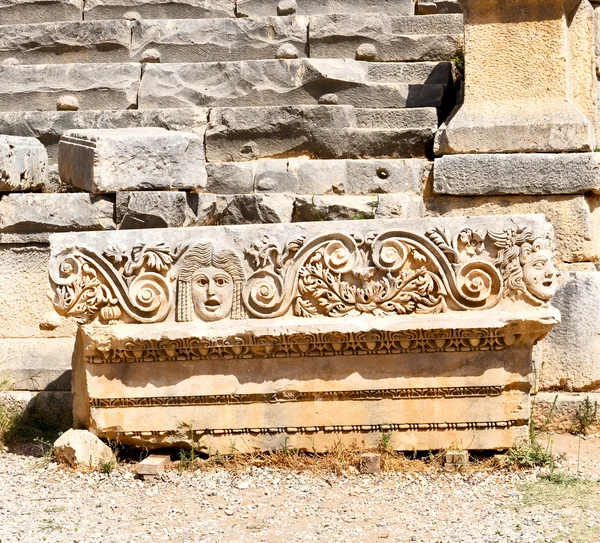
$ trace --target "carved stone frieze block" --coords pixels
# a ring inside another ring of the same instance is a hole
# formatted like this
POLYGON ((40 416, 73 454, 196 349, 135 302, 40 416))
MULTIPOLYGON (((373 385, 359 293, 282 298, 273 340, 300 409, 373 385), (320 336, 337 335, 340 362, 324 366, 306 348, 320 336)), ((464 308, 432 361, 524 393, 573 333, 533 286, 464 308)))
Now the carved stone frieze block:
POLYGON ((212 453, 233 447, 239 451, 265 450, 288 445, 323 451, 339 440, 374 446, 384 432, 391 432, 391 444, 398 449, 462 448, 479 449, 508 447, 527 434, 532 347, 558 322, 558 312, 548 305, 556 289, 551 226, 541 215, 422 220, 357 221, 133 231, 51 236, 50 282, 56 311, 81 322, 73 364, 74 414, 76 425, 92 429, 100 436, 149 447, 191 444, 212 453))

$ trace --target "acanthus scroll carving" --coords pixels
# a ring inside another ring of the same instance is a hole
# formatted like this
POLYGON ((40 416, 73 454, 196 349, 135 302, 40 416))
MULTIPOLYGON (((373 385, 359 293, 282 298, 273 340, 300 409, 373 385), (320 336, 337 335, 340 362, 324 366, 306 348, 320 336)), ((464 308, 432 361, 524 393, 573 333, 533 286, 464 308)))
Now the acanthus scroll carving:
POLYGON ((435 227, 422 234, 401 230, 367 233, 332 233, 313 237, 293 236, 283 243, 267 234, 249 246, 238 242, 220 243, 204 238, 172 248, 165 244, 136 244, 131 248, 109 247, 101 253, 79 247, 66 251, 53 260, 50 275, 54 293, 54 305, 60 313, 87 322, 97 319, 108 324, 116 321, 148 323, 166 320, 215 322, 225 319, 270 318, 293 316, 301 318, 363 315, 386 316, 489 309, 506 299, 521 300, 531 305, 543 305, 551 299, 557 289, 551 240, 537 236, 529 229, 508 229, 497 232, 467 228, 451 233, 445 228, 435 227))

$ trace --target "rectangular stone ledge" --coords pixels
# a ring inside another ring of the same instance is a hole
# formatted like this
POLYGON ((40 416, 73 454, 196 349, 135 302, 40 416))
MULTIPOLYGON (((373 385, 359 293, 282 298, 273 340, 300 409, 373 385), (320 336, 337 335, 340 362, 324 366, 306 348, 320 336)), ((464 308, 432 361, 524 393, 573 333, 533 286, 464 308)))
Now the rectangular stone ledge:
POLYGON ((437 196, 425 198, 426 216, 430 217, 447 216, 474 216, 494 214, 529 213, 543 213, 554 226, 556 243, 559 259, 566 263, 579 262, 596 262, 600 256, 599 222, 600 218, 597 197, 573 196, 518 196, 472 197, 437 196))
POLYGON ((86 0, 83 14, 85 20, 110 19, 119 19, 129 12, 137 12, 142 19, 194 19, 235 17, 235 0, 86 0))
POLYGON ((368 63, 347 59, 292 59, 288 60, 267 60, 200 63, 146 64, 139 91, 139 109, 188 107, 317 105, 322 97, 329 103, 359 107, 381 107, 392 108, 415 107, 441 107, 446 85, 436 84, 412 84, 400 82, 379 82, 370 76, 368 63))
POLYGON ((136 109, 138 99, 138 90, 142 67, 138 62, 127 64, 89 64, 0 66, 0 79, 3 83, 0 89, 0 111, 25 111, 38 110, 47 111, 56 110, 58 101, 65 95, 70 95, 77 101, 80 110, 136 109))
POLYGON ((437 193, 461 196, 474 195, 501 195, 520 194, 527 195, 538 194, 543 195, 578 194, 589 192, 600 192, 600 153, 580 153, 554 154, 536 153, 534 154, 508 154, 448 155, 435 159, 433 191, 437 193))
POLYGON ((83 0, 50 0, 42 2, 35 0, 2 0, 0 3, 0 20, 4 26, 31 23, 38 23, 62 21, 82 21, 83 0))
POLYGON ((0 62, 7 59, 16 59, 21 64, 58 64, 81 63, 118 63, 131 61, 130 48, 131 44, 132 22, 125 20, 105 21, 52 22, 35 24, 19 24, 3 27, 0 36, 0 62))
MULTIPOLYGON (((564 433, 573 433, 577 431, 577 411, 582 408, 582 404, 588 398, 593 404, 597 402, 600 406, 600 393, 575 393, 553 392, 543 392, 536 395, 532 412, 532 419, 540 428, 543 424, 549 432, 564 433)), ((588 429, 588 434, 600 433, 600 422, 597 418, 588 429)))
POLYGON ((452 59, 463 48, 463 27, 461 15, 443 15, 427 17, 399 17, 379 13, 375 14, 341 14, 314 16, 310 18, 310 28, 309 41, 311 58, 354 58, 361 60, 381 62, 436 61, 452 59))
POLYGON ((462 8, 457 0, 418 0, 416 8, 416 15, 451 14, 462 13, 462 8))
POLYGON ((56 311, 88 323, 79 329, 73 365, 74 425, 90 428, 101 436, 151 448, 173 446, 193 440, 208 452, 234 439, 240 452, 255 448, 265 450, 288 440, 302 449, 310 440, 314 450, 323 451, 336 439, 348 444, 358 438, 372 447, 384 432, 391 431, 394 449, 423 450, 460 444, 464 448, 507 448, 527 433, 533 347, 559 320, 558 312, 547 305, 553 293, 554 276, 550 248, 551 227, 541 215, 458 219, 327 222, 286 225, 262 225, 53 235, 51 241, 50 277, 56 311), (520 291, 501 279, 515 264, 500 251, 512 243, 520 255, 524 243, 541 248, 537 256, 545 259, 543 286, 526 270, 520 291), (514 228, 521 228, 526 242, 514 237, 514 228))
MULTIPOLYGON (((392 11, 398 15, 414 15, 414 0, 362 0, 358 2, 349 2, 345 0, 297 0, 295 12, 301 15, 316 15, 326 13, 388 13, 392 11)), ((278 6, 280 0, 237 0, 236 13, 238 17, 272 16, 289 14, 289 12, 283 12, 278 6)))
POLYGON ((48 158, 45 148, 40 142, 33 138, 0 135, 0 193, 15 191, 36 190, 48 183, 48 158))
POLYGON ((59 144, 59 174, 63 183, 97 194, 134 190, 148 190, 199 189, 205 186, 206 180, 204 141, 197 134, 148 127, 144 128, 69 130, 63 135, 59 144))
POLYGON ((145 50, 152 48, 158 51, 162 63, 184 63, 307 57, 308 18, 304 17, 270 17, 250 19, 246 18, 155 20, 140 21, 134 26, 132 36, 132 54, 138 59, 145 50))

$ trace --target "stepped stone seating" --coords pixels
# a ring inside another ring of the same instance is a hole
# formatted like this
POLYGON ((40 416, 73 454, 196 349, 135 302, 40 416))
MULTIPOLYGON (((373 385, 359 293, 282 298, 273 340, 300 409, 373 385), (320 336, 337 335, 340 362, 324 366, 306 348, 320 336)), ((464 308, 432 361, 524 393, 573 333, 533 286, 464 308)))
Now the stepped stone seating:
POLYGON ((244 452, 289 446, 321 452, 337 443, 377 446, 383 432, 390 434, 390 447, 401 450, 508 448, 527 435, 532 381, 532 348, 559 320, 558 312, 547 305, 556 289, 550 226, 541 215, 399 221, 365 221, 221 227, 52 235, 50 273, 56 311, 81 322, 73 363, 74 417, 76 427, 88 428, 100 436, 150 448, 190 444, 209 453, 226 448, 244 452))

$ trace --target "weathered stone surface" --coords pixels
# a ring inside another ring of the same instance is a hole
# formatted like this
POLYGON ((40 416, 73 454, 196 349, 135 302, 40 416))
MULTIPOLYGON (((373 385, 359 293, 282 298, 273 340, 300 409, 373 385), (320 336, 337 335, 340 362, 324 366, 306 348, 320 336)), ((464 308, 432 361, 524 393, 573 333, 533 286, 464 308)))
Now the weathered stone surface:
POLYGON ((46 151, 43 145, 35 139, 31 138, 0 135, 0 192, 7 191, 14 191, 35 190, 41 188, 48 180, 48 159, 46 151))
POLYGON ((3 25, 12 25, 32 23, 63 21, 82 21, 82 14, 83 4, 82 0, 49 0, 42 3, 35 0, 2 0, 0 3, 0 20, 3 25))
POLYGON ((3 196, 0 200, 0 232, 13 233, 54 232, 114 229, 114 202, 109 198, 92 196, 86 193, 60 194, 14 193, 3 196))
POLYGON ((335 93, 339 104, 346 104, 358 107, 437 107, 441 105, 445 86, 438 84, 424 85, 393 82, 380 83, 371 78, 367 64, 348 59, 339 60, 327 59, 295 59, 291 60, 268 60, 204 63, 152 64, 146 66, 139 90, 139 109, 157 108, 227 106, 315 105, 322 95, 335 93))
POLYGON ((600 390, 600 322, 596 317, 600 312, 600 272, 563 272, 557 293, 552 304, 559 309, 563 317, 561 322, 544 341, 542 345, 542 367, 540 371, 539 382, 540 389, 569 391, 588 390, 600 390))
MULTIPOLYGON (((553 392, 540 392, 535 397, 535 403, 532 410, 532 417, 534 422, 540 426, 545 424, 549 432, 564 433, 570 433, 576 431, 577 425, 577 412, 581 407, 587 397, 592 404, 596 403, 600 406, 600 393, 575 393, 553 392)), ((591 434, 600 432, 600 417, 595 422, 590 425, 588 433, 591 434)))
POLYGON ((131 22, 123 20, 116 21, 98 21, 52 22, 26 25, 20 24, 3 27, 0 33, 0 61, 10 58, 16 58, 23 64, 101 63, 130 62, 131 22))
POLYGON ((72 415, 73 407, 71 391, 9 391, 0 391, 0 406, 19 415, 26 424, 33 419, 36 424, 46 424, 46 428, 54 428, 60 431, 69 429, 72 425, 72 415))
MULTIPOLYGON (((412 15, 414 11, 414 0, 362 0, 358 2, 350 3, 345 0, 296 0, 295 13, 305 15, 312 15, 326 13, 386 13, 392 11, 398 15, 412 15)), ((278 12, 279 0, 237 0, 236 12, 239 17, 272 16, 286 14, 278 12)))
POLYGON ((59 144, 59 174, 63 182, 96 194, 117 192, 125 190, 197 189, 203 187, 206 182, 204 143, 196 134, 148 127, 144 128, 72 130, 65 133, 59 144))
POLYGON ((563 154, 533 153, 531 154, 492 154, 470 155, 449 155, 436 159, 434 170, 434 191, 441 194, 462 195, 537 194, 577 194, 591 191, 600 192, 600 170, 599 161, 600 153, 575 153, 563 154))
POLYGON ((595 86, 593 40, 590 32, 592 16, 588 2, 579 2, 579 11, 566 14, 563 0, 525 0, 510 6, 497 2, 482 2, 478 0, 464 0, 462 4, 465 12, 465 58, 468 74, 465 83, 464 103, 448 121, 447 126, 441 131, 436 150, 437 154, 585 151, 594 150, 597 100, 595 86))
POLYGON ((418 0, 416 8, 417 15, 432 15, 439 14, 462 13, 462 10, 458 1, 456 0, 418 0))
POLYGON ((354 58, 373 61, 423 61, 448 60, 452 58, 462 49, 463 34, 462 15, 443 15, 427 17, 401 17, 380 13, 376 14, 342 14, 313 16, 310 20, 310 55, 315 58, 354 58), (372 46, 374 51, 366 57, 359 50, 366 45, 372 46))
POLYGON ((139 63, 107 64, 96 64, 0 66, 0 79, 3 83, 0 89, 0 111, 56 110, 57 98, 66 92, 78 98, 82 110, 102 110, 135 108, 137 104, 137 92, 142 68, 139 63))
POLYGON ((365 474, 381 474, 381 455, 376 453, 365 453, 360 456, 360 464, 359 469, 360 473, 365 474))
POLYGON ((196 217, 193 211, 191 203, 194 198, 183 192, 160 192, 148 191, 146 192, 119 192, 116 196, 116 221, 119 229, 164 228, 175 228, 195 225, 196 217))
POLYGON ((112 450, 97 437, 86 430, 78 430, 70 429, 59 437, 54 444, 54 454, 56 458, 73 466, 87 467, 91 468, 98 467, 102 464, 113 461, 113 455, 112 450))
POLYGON ((273 17, 255 19, 241 18, 157 20, 142 21, 133 27, 132 40, 132 50, 135 55, 139 55, 144 49, 153 48, 161 53, 161 62, 207 62, 237 60, 274 59, 280 47, 284 44, 295 46, 297 57, 305 57, 308 28, 308 19, 304 17, 273 17))
MULTIPOLYGON (((47 273, 50 249, 48 245, 8 245, 3 238, 0 247, 0 296, 3 301, 2 310, 0 314, 0 338, 9 338, 9 342, 16 338, 57 337, 74 337, 76 327, 75 323, 59 317, 53 310, 47 295, 47 273)), ((50 361, 42 361, 44 351, 37 349, 38 355, 27 354, 23 357, 42 360, 40 367, 45 367, 50 361)), ((24 348, 23 353, 32 353, 34 345, 28 350, 24 348)), ((69 353, 64 354, 70 357, 69 353)))
POLYGON ((368 78, 374 82, 389 83, 401 82, 416 85, 423 84, 432 85, 441 85, 446 86, 452 82, 452 62, 412 62, 408 63, 392 62, 384 63, 368 63, 367 68, 368 78))
POLYGON ((115 19, 123 17, 129 12, 137 12, 142 19, 186 19, 234 17, 235 0, 85 0, 84 20, 103 19, 115 19))
MULTIPOLYGON (((420 115, 410 112, 406 114, 407 122, 403 125, 398 121, 396 128, 362 128, 358 126, 354 110, 346 106, 288 106, 284 107, 221 108, 211 111, 211 128, 207 129, 206 142, 207 159, 212 162, 246 161, 261 158, 277 158, 281 156, 310 156, 323 159, 385 157, 415 157, 424 156, 430 144, 437 125, 436 109, 425 109, 420 115)), ((403 117, 399 113, 396 122, 403 117)))
POLYGON ((398 192, 417 195, 421 193, 422 179, 424 173, 425 161, 421 159, 379 159, 357 160, 268 159, 259 161, 241 162, 207 163, 208 178, 206 191, 218 194, 240 194, 258 192, 325 194, 366 194, 377 193, 381 194, 398 192))
POLYGON ((71 391, 71 361, 74 348, 74 337, 69 338, 0 338, 0 380, 6 377, 12 390, 26 390, 31 391, 52 390, 71 391))
POLYGON ((293 446, 323 450, 337 440, 349 442, 359 436, 367 447, 379 442, 382 432, 390 432, 390 448, 411 450, 448 447, 503 448, 527 434, 532 347, 557 321, 559 313, 548 305, 555 288, 549 223, 539 215, 463 219, 327 222, 290 225, 262 225, 53 235, 50 274, 56 310, 65 315, 76 315, 89 323, 79 329, 74 365, 75 425, 94 428, 102 436, 152 448, 192 441, 210 449, 227 441, 241 451, 272 448, 284 438, 293 446), (95 280, 82 292, 77 288, 93 269, 95 280))
POLYGON ((282 223, 287 223, 291 222, 294 203, 293 197, 283 194, 269 194, 257 195, 239 195, 233 196, 224 210, 220 218, 220 224, 225 225, 259 224, 282 223))
POLYGON ((583 196, 550 196, 544 197, 507 196, 503 197, 442 197, 432 198, 425 201, 428 216, 470 216, 517 213, 544 213, 554 227, 556 244, 560 259, 565 262, 597 261, 600 254, 598 235, 600 229, 598 224, 599 216, 597 200, 593 197, 587 198, 583 196))

